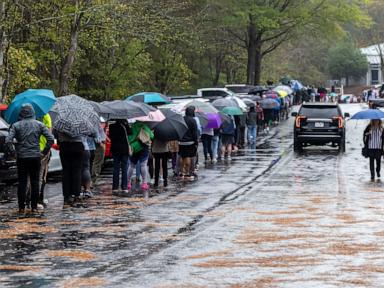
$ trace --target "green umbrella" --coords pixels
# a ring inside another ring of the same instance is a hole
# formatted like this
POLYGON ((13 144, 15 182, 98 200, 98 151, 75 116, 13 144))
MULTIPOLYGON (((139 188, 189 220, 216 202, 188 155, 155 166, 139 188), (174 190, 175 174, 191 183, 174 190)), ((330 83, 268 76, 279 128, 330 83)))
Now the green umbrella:
POLYGON ((241 115, 243 114, 243 110, 242 112, 241 108, 237 107, 226 107, 222 109, 222 112, 228 115, 236 116, 237 115, 241 115))

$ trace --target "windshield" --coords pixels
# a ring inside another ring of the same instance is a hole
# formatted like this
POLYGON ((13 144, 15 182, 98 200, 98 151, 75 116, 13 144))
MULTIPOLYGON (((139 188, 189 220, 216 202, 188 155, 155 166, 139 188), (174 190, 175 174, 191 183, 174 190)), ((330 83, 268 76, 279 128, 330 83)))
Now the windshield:
POLYGON ((0 130, 8 130, 8 126, 4 120, 0 118, 0 130))
POLYGON ((250 87, 246 86, 230 86, 232 87, 228 87, 226 88, 235 93, 243 93, 248 94, 251 89, 250 87))
POLYGON ((340 114, 337 107, 302 107, 299 114, 301 116, 305 116, 308 118, 317 118, 322 119, 327 118, 331 118, 335 117, 340 116, 340 114))

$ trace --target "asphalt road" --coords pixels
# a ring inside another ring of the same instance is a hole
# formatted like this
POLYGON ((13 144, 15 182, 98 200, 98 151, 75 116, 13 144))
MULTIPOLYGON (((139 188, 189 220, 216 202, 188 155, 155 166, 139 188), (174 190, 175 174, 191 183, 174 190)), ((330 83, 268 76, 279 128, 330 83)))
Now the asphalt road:
MULTIPOLYGON (((48 184, 49 209, 39 217, 17 218, 15 201, 0 204, 0 287, 241 287, 381 287, 383 282, 384 262, 383 240, 384 188, 381 182, 371 183, 367 160, 361 157, 362 133, 366 123, 351 121, 347 124, 347 151, 343 154, 332 148, 308 148, 302 153, 294 153, 292 146, 292 119, 273 129, 270 135, 260 138, 255 149, 246 149, 239 152, 230 163, 226 162, 200 169, 200 181, 186 184, 174 181, 165 191, 151 191, 149 199, 139 194, 124 198, 112 196, 108 172, 101 178, 94 198, 88 201, 87 207, 63 209, 60 183, 48 184)), ((360 109, 360 105, 344 105, 343 110, 352 114, 360 109)))

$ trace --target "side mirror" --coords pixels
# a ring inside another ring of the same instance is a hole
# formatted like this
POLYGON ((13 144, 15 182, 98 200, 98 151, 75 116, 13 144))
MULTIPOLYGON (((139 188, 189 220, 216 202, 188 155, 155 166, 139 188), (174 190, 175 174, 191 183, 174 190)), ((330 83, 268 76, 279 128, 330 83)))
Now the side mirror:
POLYGON ((297 112, 293 112, 292 111, 291 116, 296 117, 298 116, 298 113, 297 112))
POLYGON ((350 117, 350 113, 346 113, 348 112, 344 113, 344 118, 349 118, 350 117))

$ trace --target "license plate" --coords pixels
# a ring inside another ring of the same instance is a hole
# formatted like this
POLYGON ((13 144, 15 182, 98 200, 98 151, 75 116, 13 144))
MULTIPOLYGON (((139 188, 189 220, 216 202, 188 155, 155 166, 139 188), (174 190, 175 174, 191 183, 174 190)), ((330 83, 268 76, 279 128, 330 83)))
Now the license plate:
POLYGON ((315 127, 318 128, 323 128, 324 127, 324 123, 322 122, 315 122, 315 127))

